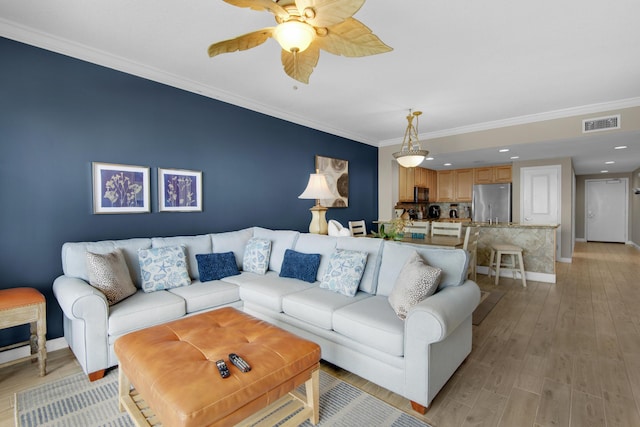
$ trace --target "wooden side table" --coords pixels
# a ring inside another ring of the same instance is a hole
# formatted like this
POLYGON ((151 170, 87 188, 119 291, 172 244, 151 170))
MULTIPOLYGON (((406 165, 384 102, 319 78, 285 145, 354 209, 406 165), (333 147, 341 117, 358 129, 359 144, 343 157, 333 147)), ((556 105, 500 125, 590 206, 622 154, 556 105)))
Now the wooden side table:
POLYGON ((0 348, 0 351, 8 350, 28 344, 30 345, 30 355, 20 359, 0 364, 0 368, 18 363, 28 359, 35 360, 37 357, 39 364, 40 377, 46 375, 46 304, 44 296, 37 289, 23 287, 0 290, 0 329, 3 329, 25 324, 30 324, 30 331, 31 335, 29 341, 25 341, 0 348))

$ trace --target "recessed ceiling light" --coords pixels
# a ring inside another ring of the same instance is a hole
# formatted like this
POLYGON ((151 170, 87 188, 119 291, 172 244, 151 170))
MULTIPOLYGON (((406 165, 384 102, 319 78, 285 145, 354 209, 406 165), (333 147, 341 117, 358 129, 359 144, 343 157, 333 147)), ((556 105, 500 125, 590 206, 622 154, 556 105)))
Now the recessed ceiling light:
POLYGON ((445 163, 442 165, 447 166, 452 166, 452 164, 450 163, 445 163))
POLYGON ((622 146, 617 146, 613 148, 617 150, 621 149, 624 149, 629 148, 625 145, 620 145, 622 146))
POLYGON ((505 148, 497 150, 502 153, 511 151, 507 148, 505 148))
POLYGON ((610 171, 606 170, 602 170, 599 172, 603 173, 607 173, 610 171))
POLYGON ((615 161, 606 161, 605 164, 615 164, 615 161))
POLYGON ((511 156, 510 159, 515 160, 515 159, 519 159, 519 156, 511 156))
POLYGON ((428 157, 424 160, 431 161, 435 159, 432 157, 428 157))

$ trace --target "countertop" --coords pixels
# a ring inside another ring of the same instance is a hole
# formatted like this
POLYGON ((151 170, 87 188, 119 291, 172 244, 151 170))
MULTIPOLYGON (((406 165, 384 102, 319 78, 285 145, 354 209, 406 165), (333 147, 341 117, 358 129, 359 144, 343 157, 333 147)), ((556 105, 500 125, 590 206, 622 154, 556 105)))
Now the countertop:
POLYGON ((546 229, 546 228, 553 229, 558 228, 561 224, 530 224, 512 223, 514 222, 508 223, 496 223, 490 224, 486 222, 477 223, 473 222, 468 225, 472 226, 476 226, 486 228, 531 228, 546 229))

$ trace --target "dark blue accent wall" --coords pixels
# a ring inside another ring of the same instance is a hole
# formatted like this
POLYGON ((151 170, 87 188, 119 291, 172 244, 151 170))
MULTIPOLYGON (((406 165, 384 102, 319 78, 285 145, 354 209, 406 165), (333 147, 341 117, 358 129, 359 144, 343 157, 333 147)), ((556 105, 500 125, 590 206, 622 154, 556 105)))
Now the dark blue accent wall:
MULTIPOLYGON (((22 286, 36 287, 47 297, 48 339, 62 336, 62 313, 51 291, 53 280, 62 273, 60 252, 63 242, 159 236, 188 235, 234 230, 255 225, 277 229, 308 230, 312 200, 297 199, 314 169, 316 154, 349 160, 349 208, 328 210, 327 217, 346 224, 348 220, 365 218, 369 224, 377 218, 378 196, 377 148, 294 124, 185 91, 6 39, 0 38, 0 202, 0 236, 2 248, 0 259, 0 289, 22 286), (93 215, 92 210, 91 165, 94 161, 151 167, 151 214, 93 215), (203 212, 191 213, 157 212, 157 167, 199 170, 203 172, 203 212)), ((28 337, 28 327, 18 327, 0 331, 0 345, 21 341, 28 337)))

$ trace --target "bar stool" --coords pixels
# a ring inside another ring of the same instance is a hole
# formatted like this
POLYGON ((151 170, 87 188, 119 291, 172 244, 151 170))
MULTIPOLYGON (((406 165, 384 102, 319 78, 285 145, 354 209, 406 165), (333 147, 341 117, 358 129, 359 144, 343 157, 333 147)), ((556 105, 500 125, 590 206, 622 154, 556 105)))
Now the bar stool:
POLYGON ((495 276, 495 284, 497 287, 499 280, 501 268, 512 270, 514 280, 517 279, 516 274, 519 270, 523 286, 526 287, 526 281, 522 253, 523 249, 515 245, 501 244, 492 245, 489 264, 488 277, 491 278, 491 271, 494 270, 495 276), (503 255, 510 255, 511 262, 507 263, 501 259, 503 255), (516 268, 516 259, 517 257, 518 268, 516 268))
POLYGON ((0 290, 0 329, 3 329, 25 324, 30 324, 30 340, 14 344, 0 348, 0 351, 8 350, 28 344, 30 345, 30 355, 20 359, 0 364, 0 367, 9 366, 23 361, 27 359, 35 360, 37 357, 39 364, 40 377, 46 375, 46 304, 44 296, 37 289, 23 287, 0 290))

